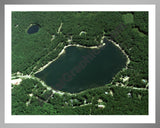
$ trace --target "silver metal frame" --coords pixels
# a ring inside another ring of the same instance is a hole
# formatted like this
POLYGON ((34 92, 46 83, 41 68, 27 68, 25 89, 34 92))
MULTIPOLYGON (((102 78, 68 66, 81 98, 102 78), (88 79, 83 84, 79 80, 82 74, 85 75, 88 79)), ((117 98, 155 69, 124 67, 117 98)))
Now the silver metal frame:
POLYGON ((160 17, 158 17, 160 12, 160 1, 158 0, 153 0, 155 1, 149 0, 140 0, 142 1, 136 0, 133 1, 129 0, 128 1, 122 0, 78 0, 52 0, 26 0, 0 0, 0 48, 0 59, 1 57, 0 66, 0 102, 1 100, 0 107, 0 128, 32 128, 36 127, 41 128, 49 128, 58 127, 60 128, 65 127, 73 128, 77 127, 78 128, 82 127, 93 128, 98 128, 96 127, 103 128, 108 128, 106 127, 113 128, 121 128, 119 127, 126 128, 160 128, 160 101, 158 97, 160 97, 160 88, 159 83, 160 85, 160 79, 157 78, 160 76, 160 57, 157 56, 160 55, 160 51, 158 48, 160 47, 160 43, 158 43, 160 36, 157 35, 160 35, 160 23, 160 17), (4 95, 4 65, 5 67, 4 60, 4 5, 6 5, 7 4, 155 4, 156 6, 156 54, 156 107, 156 123, 154 124, 5 124, 4 121, 4 95))

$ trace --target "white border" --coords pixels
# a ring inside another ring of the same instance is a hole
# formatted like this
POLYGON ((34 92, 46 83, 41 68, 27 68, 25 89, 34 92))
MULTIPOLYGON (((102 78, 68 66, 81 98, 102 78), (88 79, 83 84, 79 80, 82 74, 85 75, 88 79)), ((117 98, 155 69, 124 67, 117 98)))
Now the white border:
POLYGON ((5 5, 5 123, 155 123, 155 5, 5 5), (98 116, 91 115, 85 116, 58 116, 60 115, 52 116, 15 116, 11 115, 11 61, 11 11, 149 11, 149 88, 149 115, 145 116, 111 116, 113 115, 107 116, 108 115, 98 116))

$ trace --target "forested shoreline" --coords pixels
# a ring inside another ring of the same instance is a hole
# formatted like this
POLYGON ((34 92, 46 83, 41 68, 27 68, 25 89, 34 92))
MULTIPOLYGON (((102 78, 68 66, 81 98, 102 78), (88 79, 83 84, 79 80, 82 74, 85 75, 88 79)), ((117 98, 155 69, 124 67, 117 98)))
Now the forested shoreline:
POLYGON ((120 87, 111 85, 107 85, 103 87, 100 87, 86 90, 77 94, 63 93, 57 93, 48 88, 43 86, 40 82, 32 79, 24 79, 21 83, 20 85, 16 86, 13 87, 12 92, 12 114, 15 115, 147 115, 148 113, 148 91, 145 89, 136 89, 129 87, 128 88, 124 87, 120 87))
POLYGON ((64 47, 71 44, 77 44, 89 47, 92 46, 97 46, 101 44, 102 37, 106 37, 107 39, 115 41, 128 56, 130 61, 126 68, 122 69, 113 79, 110 85, 103 86, 107 91, 111 87, 112 94, 116 94, 112 98, 103 92, 103 89, 97 88, 88 90, 83 94, 89 96, 82 96, 78 95, 73 98, 66 96, 66 98, 71 99, 72 103, 76 98, 75 105, 68 103, 70 101, 62 99, 60 95, 53 95, 54 99, 58 98, 56 102, 50 99, 46 102, 42 102, 48 100, 46 99, 52 92, 46 90, 47 94, 44 93, 44 88, 39 85, 41 89, 36 89, 38 94, 33 94, 33 99, 30 105, 26 106, 26 102, 31 98, 28 95, 34 90, 33 85, 38 81, 25 80, 19 85, 14 85, 12 92, 12 114, 16 115, 19 114, 44 114, 65 114, 105 114, 143 114, 148 114, 148 90, 139 91, 139 90, 125 88, 121 86, 141 88, 148 88, 148 12, 53 12, 12 12, 12 74, 19 72, 24 74, 22 75, 33 74, 50 61, 57 57, 64 47), (32 34, 27 34, 28 27, 32 24, 36 24, 40 26, 39 32, 32 34), (80 107, 86 99, 90 100, 86 103, 93 103, 80 107), (99 105, 104 104, 106 107, 102 109, 97 107, 99 105), (116 108, 121 100, 120 108, 116 108), (92 107, 94 111, 87 113, 92 107), (100 98, 102 102, 98 103, 97 102, 100 98), (23 92, 22 99, 19 97, 22 93, 23 92), (125 106, 131 103, 132 101, 133 105, 125 106), (38 104, 42 104, 39 109, 38 104), (95 100, 94 100, 90 97, 95 97, 95 100), (30 110, 34 108, 33 113, 30 110), (143 106, 138 108, 137 105, 143 106), (122 98, 124 94, 126 97, 122 98), (118 92, 122 92, 119 95, 118 92), (55 111, 51 111, 52 108, 55 111), (75 107, 73 111, 73 106, 75 107))

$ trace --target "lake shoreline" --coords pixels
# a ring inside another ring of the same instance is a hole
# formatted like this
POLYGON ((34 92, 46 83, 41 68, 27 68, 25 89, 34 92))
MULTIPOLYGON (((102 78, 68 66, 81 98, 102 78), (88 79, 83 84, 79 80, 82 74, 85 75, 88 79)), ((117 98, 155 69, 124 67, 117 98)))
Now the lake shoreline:
MULTIPOLYGON (((85 46, 78 44, 70 44, 66 46, 64 46, 64 47, 61 51, 56 58, 51 61, 50 61, 39 69, 34 74, 33 72, 34 75, 42 71, 46 68, 52 63, 58 59, 61 55, 65 53, 65 49, 72 46, 83 48, 96 49, 98 49, 102 47, 107 43, 105 42, 104 41, 105 36, 103 36, 101 41, 100 45, 96 46, 91 46, 87 47, 89 46, 85 46)), ((110 39, 106 39, 106 40, 111 42, 112 43, 121 50, 121 52, 125 55, 127 59, 126 66, 125 68, 127 69, 128 67, 128 63, 129 65, 130 61, 129 57, 126 53, 120 46, 120 45, 115 42, 114 41, 110 39)))
POLYGON ((42 71, 46 68, 53 62, 57 60, 61 55, 65 53, 65 49, 69 47, 73 46, 81 48, 85 48, 94 49, 98 49, 104 46, 105 44, 103 41, 100 45, 96 46, 89 46, 91 47, 81 45, 79 44, 70 44, 66 46, 64 46, 64 47, 61 51, 56 58, 51 61, 50 61, 45 65, 39 69, 39 70, 34 73, 34 75, 42 71))
MULTIPOLYGON (((83 48, 94 49, 98 49, 106 45, 108 40, 109 42, 113 43, 112 44, 119 48, 121 52, 125 55, 127 59, 126 64, 126 68, 129 68, 127 67, 130 62, 129 56, 125 53, 125 51, 121 48, 119 44, 118 44, 112 40, 104 38, 107 40, 102 42, 101 41, 100 45, 96 46, 93 46, 89 47, 77 44, 72 44, 65 46, 64 47, 61 51, 56 58, 51 61, 50 61, 45 65, 39 69, 36 73, 33 74, 33 76, 37 73, 41 72, 42 71, 47 67, 53 62, 57 60, 61 55, 65 53, 65 49, 72 46, 83 48)), ((48 86, 46 87, 50 88, 50 85, 49 87, 46 83, 45 86, 48 86)), ((60 91, 63 95, 64 93, 66 92, 60 91)), ((57 91, 52 88, 56 93, 57 91)), ((42 84, 42 82, 38 77, 39 80, 37 81, 41 81, 42 84)), ((75 94, 77 93, 73 93, 73 94, 75 94)), ((72 93, 68 93, 71 94, 72 94, 72 93)))
POLYGON ((111 42, 115 45, 115 46, 119 48, 124 55, 125 55, 127 59, 126 66, 126 70, 128 67, 129 62, 130 64, 130 59, 128 55, 126 53, 120 46, 120 45, 113 41, 114 40, 106 39, 111 42))

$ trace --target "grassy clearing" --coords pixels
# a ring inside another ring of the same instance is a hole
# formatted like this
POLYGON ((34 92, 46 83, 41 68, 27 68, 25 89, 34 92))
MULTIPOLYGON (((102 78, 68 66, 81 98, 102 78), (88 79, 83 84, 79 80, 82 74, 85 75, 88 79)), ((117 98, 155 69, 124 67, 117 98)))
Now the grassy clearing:
POLYGON ((129 24, 134 22, 134 19, 132 14, 131 13, 127 13, 127 14, 122 15, 122 18, 125 23, 125 24, 129 24))

